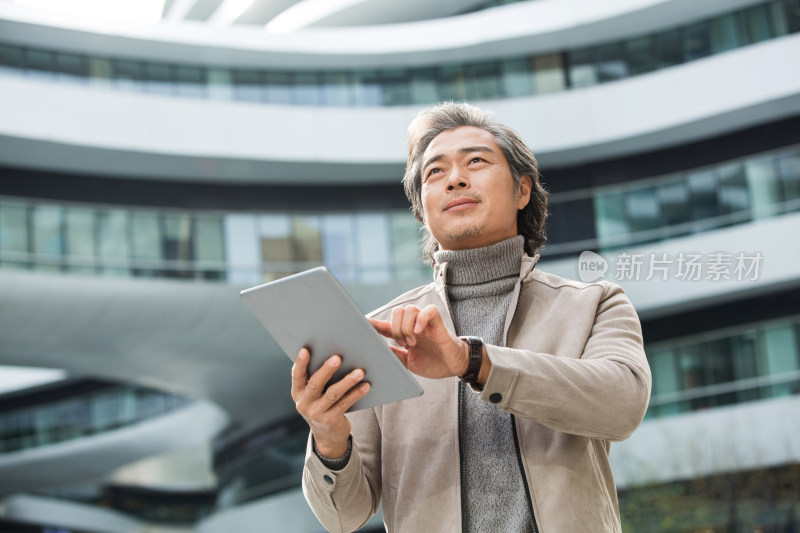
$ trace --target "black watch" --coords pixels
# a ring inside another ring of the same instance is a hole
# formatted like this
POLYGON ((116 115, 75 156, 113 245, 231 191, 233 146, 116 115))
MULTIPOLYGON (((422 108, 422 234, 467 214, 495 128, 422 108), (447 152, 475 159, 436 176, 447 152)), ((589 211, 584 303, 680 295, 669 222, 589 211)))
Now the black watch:
POLYGON ((459 338, 466 342, 469 348, 469 360, 467 369, 464 375, 459 379, 462 381, 476 387, 481 387, 478 383, 478 376, 481 368, 483 349, 483 341, 480 337, 470 336, 464 336, 459 338))

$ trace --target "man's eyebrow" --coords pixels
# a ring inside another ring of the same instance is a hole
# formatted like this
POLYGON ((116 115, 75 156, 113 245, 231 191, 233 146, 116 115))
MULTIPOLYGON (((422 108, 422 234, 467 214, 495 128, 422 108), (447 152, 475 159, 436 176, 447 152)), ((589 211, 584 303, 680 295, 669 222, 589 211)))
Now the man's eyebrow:
MULTIPOLYGON (((497 152, 488 146, 479 145, 477 146, 473 146, 460 148, 458 151, 459 154, 464 154, 474 152, 484 152, 495 153, 497 152)), ((425 161, 421 168, 423 169, 435 162, 440 160, 446 156, 443 154, 438 154, 425 161)))

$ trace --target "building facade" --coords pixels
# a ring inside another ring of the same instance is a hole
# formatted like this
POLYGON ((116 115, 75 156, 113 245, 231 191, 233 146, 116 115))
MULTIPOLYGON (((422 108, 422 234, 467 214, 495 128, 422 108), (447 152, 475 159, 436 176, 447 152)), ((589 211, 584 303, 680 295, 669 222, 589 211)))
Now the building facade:
MULTIPOLYGON (((70 379, 0 396, 0 525, 19 532, 59 527, 77 531, 273 531, 321 531, 298 487, 307 432, 289 397, 289 361, 237 298, 240 289, 323 264, 339 278, 365 312, 430 279, 430 269, 420 261, 419 230, 400 186, 406 154, 404 130, 419 110, 445 100, 474 102, 520 132, 538 157, 552 205, 539 269, 586 281, 604 278, 622 284, 641 317, 654 392, 645 422, 630 440, 611 446, 625 531, 792 531, 798 527, 800 388, 800 126, 800 2, 796 0, 631 0, 625 3, 584 0, 410 2, 401 9, 386 0, 332 3, 329 11, 306 12, 304 1, 166 0, 150 22, 80 17, 36 8, 23 1, 0 1, 0 365, 64 369, 70 379)), ((379 515, 366 528, 382 530, 379 515)))

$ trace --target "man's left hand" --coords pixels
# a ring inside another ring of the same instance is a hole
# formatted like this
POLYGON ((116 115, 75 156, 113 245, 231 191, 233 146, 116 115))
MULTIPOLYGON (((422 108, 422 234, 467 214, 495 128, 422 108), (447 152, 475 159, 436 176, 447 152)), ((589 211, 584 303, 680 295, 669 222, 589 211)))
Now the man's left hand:
POLYGON ((409 371, 423 377, 436 379, 454 376, 461 376, 466 372, 469 358, 467 344, 449 331, 445 326, 438 308, 431 304, 421 310, 414 305, 393 308, 391 322, 374 319, 368 319, 374 328, 382 335, 395 341, 399 346, 389 346, 409 371))

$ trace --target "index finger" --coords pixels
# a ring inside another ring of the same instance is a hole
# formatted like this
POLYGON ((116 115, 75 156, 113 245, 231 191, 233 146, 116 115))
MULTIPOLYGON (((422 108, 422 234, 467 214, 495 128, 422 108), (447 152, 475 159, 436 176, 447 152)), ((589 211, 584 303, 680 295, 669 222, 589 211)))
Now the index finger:
POLYGON ((391 322, 370 318, 368 320, 378 333, 386 337, 393 338, 392 335, 391 322))

